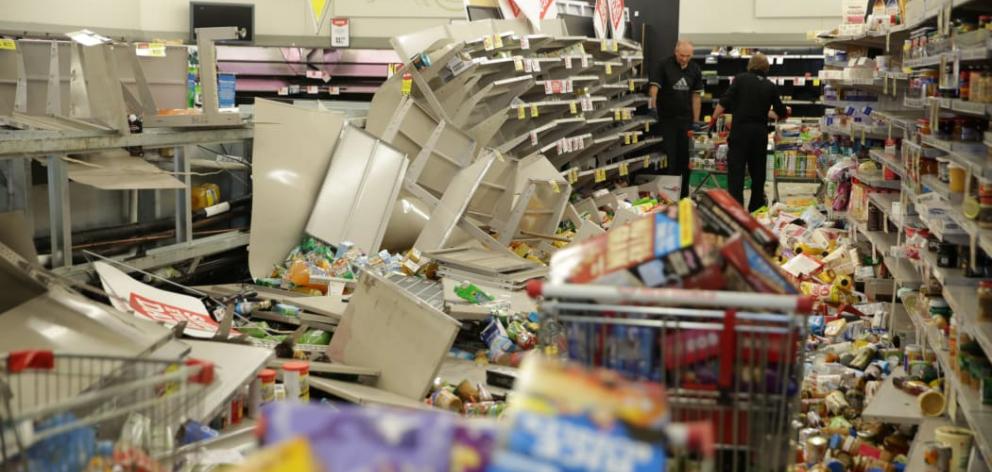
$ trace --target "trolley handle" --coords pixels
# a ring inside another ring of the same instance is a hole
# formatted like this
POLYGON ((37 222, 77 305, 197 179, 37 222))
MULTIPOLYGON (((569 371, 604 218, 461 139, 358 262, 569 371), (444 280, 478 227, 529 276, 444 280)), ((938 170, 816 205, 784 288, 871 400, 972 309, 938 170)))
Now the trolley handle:
POLYGON ((590 299, 610 303, 641 303, 662 304, 670 306, 733 307, 738 309, 769 310, 807 314, 813 312, 814 298, 810 296, 779 295, 739 292, 690 290, 661 288, 661 289, 548 283, 538 280, 530 280, 527 285, 527 292, 533 298, 543 297, 556 298, 590 299))

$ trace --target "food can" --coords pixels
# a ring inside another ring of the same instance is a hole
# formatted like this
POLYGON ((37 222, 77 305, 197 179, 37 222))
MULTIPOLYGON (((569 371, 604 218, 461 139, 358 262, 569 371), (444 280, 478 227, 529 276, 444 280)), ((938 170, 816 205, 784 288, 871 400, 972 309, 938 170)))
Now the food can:
POLYGON ((305 361, 290 361, 282 365, 283 375, 283 382, 285 386, 287 398, 291 401, 299 401, 304 403, 308 403, 310 399, 309 388, 309 363, 305 361))
POLYGON ((949 470, 951 472, 963 472, 967 470, 968 463, 973 440, 973 432, 967 429, 949 426, 938 427, 935 431, 935 436, 936 440, 952 449, 949 470))
POLYGON ((928 441, 923 444, 924 452, 925 472, 949 472, 952 453, 952 448, 937 441, 928 441))
POLYGON ((814 464, 822 462, 825 457, 827 449, 827 440, 821 436, 814 436, 807 439, 805 443, 806 446, 804 450, 805 462, 808 464, 814 464))
POLYGON ((437 408, 455 412, 459 412, 463 410, 463 402, 457 395, 445 388, 438 389, 440 390, 435 391, 431 398, 432 404, 437 408))
POLYGON ((464 380, 456 387, 455 392, 464 402, 471 403, 476 403, 480 401, 480 393, 475 384, 467 380, 464 380))
POLYGON ((834 391, 827 396, 825 400, 827 408, 830 412, 836 415, 843 414, 846 408, 850 406, 843 392, 839 391, 834 391))
POLYGON ((923 361, 923 349, 921 345, 917 344, 910 344, 905 346, 904 368, 908 373, 909 369, 910 363, 914 361, 923 361))

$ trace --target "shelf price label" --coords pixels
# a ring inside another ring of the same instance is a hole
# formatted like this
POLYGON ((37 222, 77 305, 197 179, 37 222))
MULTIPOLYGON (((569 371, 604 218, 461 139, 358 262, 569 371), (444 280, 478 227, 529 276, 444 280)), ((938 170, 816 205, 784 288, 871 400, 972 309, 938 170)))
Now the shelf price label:
POLYGON ((412 92, 412 88, 413 78, 411 73, 408 72, 403 74, 402 78, 401 87, 401 94, 405 96, 409 96, 412 92))
POLYGON ((638 144, 639 140, 639 133, 635 132, 633 132, 631 133, 632 137, 631 138, 632 144, 638 144))
POLYGON ((624 162, 623 162, 619 164, 619 175, 621 176, 625 176, 629 175, 629 167, 628 163, 624 162))
POLYGON ((642 168, 647 169, 650 165, 650 155, 647 155, 643 157, 643 159, 642 168))
POLYGON ((650 122, 646 122, 644 126, 644 132, 646 133, 650 133, 651 125, 651 123, 650 122))
POLYGON ((535 118, 539 117, 539 108, 537 104, 535 103, 530 106, 530 114, 531 118, 535 118))
POLYGON ((605 168, 597 168, 594 172, 594 182, 596 183, 600 183, 605 181, 607 172, 605 168))
POLYGON ((636 87, 635 82, 632 78, 628 82, 628 87, 630 92, 634 92, 636 91, 636 87))
POLYGON ((561 191, 558 181, 551 179, 553 180, 549 180, 549 183, 553 192, 557 194, 562 192, 561 191))
POLYGON ((631 135, 630 133, 623 133, 624 143, 624 145, 630 145, 632 140, 631 135))
POLYGON ((499 34, 494 34, 493 39, 493 44, 494 48, 501 48, 505 45, 503 43, 502 36, 499 34))
POLYGON ((487 51, 491 51, 495 48, 492 36, 486 36, 483 38, 483 42, 484 50, 487 51))
POLYGON ((569 184, 574 184, 578 182, 579 176, 578 168, 574 167, 570 169, 569 170, 567 176, 567 177, 569 184))
POLYGON ((514 62, 514 67, 516 72, 523 72, 524 70, 524 63, 523 58, 519 56, 515 56, 513 60, 514 62))
POLYGON ((608 63, 606 64, 605 65, 605 71, 606 75, 612 75, 613 71, 612 66, 613 65, 608 63))
POLYGON ((526 119, 526 108, 524 105, 520 105, 517 109, 517 116, 518 120, 522 120, 526 119))
POLYGON ((16 41, 11 39, 0 38, 0 50, 16 50, 17 48, 16 41))
POLYGON ((520 47, 522 50, 526 50, 530 49, 529 38, 525 35, 520 37, 520 47))
POLYGON ((570 101, 569 103, 569 107, 570 113, 574 115, 578 113, 578 106, 576 102, 574 101, 570 101))

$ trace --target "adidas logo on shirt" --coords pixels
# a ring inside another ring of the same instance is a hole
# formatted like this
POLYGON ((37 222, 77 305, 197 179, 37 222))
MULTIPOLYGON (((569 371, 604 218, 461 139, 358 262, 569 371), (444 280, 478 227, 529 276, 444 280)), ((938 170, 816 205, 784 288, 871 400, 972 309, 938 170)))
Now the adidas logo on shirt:
POLYGON ((678 82, 673 85, 673 90, 682 91, 688 91, 689 87, 685 78, 683 76, 678 82))

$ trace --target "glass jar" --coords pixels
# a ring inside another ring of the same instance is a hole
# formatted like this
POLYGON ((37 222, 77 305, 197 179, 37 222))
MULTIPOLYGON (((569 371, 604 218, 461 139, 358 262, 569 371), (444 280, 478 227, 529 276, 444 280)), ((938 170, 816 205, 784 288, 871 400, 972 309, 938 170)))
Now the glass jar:
POLYGON ((984 280, 979 283, 977 291, 978 305, 978 320, 982 322, 992 322, 992 280, 984 280))

